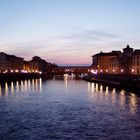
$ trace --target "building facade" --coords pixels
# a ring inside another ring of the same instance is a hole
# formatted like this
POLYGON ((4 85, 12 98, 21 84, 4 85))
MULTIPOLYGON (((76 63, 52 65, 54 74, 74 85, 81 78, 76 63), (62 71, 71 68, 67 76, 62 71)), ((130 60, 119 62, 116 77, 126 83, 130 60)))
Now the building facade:
POLYGON ((110 57, 109 64, 109 73, 114 74, 119 74, 119 68, 120 70, 119 61, 119 56, 111 58, 110 57))
POLYGON ((114 51, 106 53, 101 52, 92 56, 92 69, 97 72, 100 73, 109 73, 110 67, 110 59, 112 59, 119 56, 121 52, 119 51, 114 51))
POLYGON ((24 66, 23 67, 24 71, 31 72, 38 72, 45 73, 49 73, 49 74, 54 72, 56 67, 58 67, 56 65, 45 61, 46 60, 42 59, 38 56, 34 56, 31 61, 24 61, 24 66))
POLYGON ((17 57, 13 55, 9 55, 5 53, 1 52, 0 55, 0 72, 5 72, 3 71, 10 72, 12 71, 13 73, 16 69, 16 71, 21 71, 23 68, 23 58, 17 57))
POLYGON ((99 73, 118 74, 132 74, 139 75, 140 73, 140 50, 135 50, 128 45, 123 50, 123 52, 119 51, 114 51, 106 53, 102 53, 102 52, 92 56, 92 67, 95 71, 95 68, 98 72, 99 73))
POLYGON ((57 65, 47 62, 43 59, 42 60, 39 56, 35 56, 29 61, 25 61, 23 58, 12 55, 7 54, 3 52, 0 52, 0 73, 10 73, 8 72, 12 73, 14 72, 33 73, 49 73, 49 74, 54 72, 57 66, 57 65))
POLYGON ((0 52, 0 72, 4 71, 5 69, 6 71, 6 54, 2 52, 0 52))
POLYGON ((43 72, 47 71, 46 62, 46 61, 42 59, 38 56, 34 56, 31 61, 24 61, 24 64, 23 69, 28 72, 43 72))
POLYGON ((132 70, 133 74, 140 75, 140 50, 135 50, 132 56, 132 67, 131 72, 132 70))

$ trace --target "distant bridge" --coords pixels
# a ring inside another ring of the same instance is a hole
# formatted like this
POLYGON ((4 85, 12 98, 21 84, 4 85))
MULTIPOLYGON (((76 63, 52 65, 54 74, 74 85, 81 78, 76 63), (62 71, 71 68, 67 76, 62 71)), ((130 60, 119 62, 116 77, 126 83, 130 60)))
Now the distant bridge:
POLYGON ((60 66, 62 67, 57 67, 54 71, 55 74, 72 74, 70 73, 76 74, 80 74, 84 73, 82 74, 89 73, 91 68, 90 66, 60 66))

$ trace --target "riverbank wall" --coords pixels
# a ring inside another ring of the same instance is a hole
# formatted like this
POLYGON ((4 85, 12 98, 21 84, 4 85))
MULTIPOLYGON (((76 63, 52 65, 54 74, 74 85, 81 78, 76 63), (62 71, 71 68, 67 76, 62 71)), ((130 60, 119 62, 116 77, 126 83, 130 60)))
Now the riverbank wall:
POLYGON ((110 86, 114 86, 114 87, 127 89, 134 90, 140 90, 140 75, 126 75, 110 74, 99 74, 95 75, 91 75, 83 78, 85 80, 89 82, 101 83, 102 84, 110 86))
POLYGON ((25 80, 30 79, 41 78, 44 76, 42 74, 36 73, 1 73, 0 76, 0 83, 9 82, 14 81, 25 80))

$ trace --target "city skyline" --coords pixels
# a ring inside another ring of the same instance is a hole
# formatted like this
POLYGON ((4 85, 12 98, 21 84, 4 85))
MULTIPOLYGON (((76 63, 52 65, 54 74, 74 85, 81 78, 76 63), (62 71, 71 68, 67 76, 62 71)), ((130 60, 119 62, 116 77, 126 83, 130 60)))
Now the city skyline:
POLYGON ((139 7, 140 1, 136 0, 119 1, 111 0, 79 0, 75 1, 73 0, 69 1, 59 0, 40 0, 26 0, 22 1, 14 0, 8 0, 4 1, 0 1, 0 15, 1 19, 0 26, 0 45, 1 51, 23 57, 27 60, 30 60, 32 56, 38 55, 47 61, 60 65, 71 64, 91 64, 91 56, 96 53, 101 51, 120 50, 128 44, 134 48, 139 50, 140 41, 139 37, 140 35, 139 28, 140 23, 139 14, 140 10, 139 7))

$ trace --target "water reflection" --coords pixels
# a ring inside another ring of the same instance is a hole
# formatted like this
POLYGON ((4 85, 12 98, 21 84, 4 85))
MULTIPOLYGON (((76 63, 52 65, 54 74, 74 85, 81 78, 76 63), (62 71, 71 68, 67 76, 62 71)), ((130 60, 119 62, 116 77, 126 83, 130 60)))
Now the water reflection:
POLYGON ((34 82, 35 83, 34 79, 32 79, 32 80, 32 89, 34 92, 35 86, 34 82))
POLYGON ((125 99, 126 95, 125 97, 125 91, 123 90, 121 90, 120 95, 120 104, 123 108, 125 104, 125 99))
POLYGON ((68 77, 66 75, 64 78, 65 87, 67 88, 68 84, 68 77))
POLYGON ((27 80, 25 80, 24 83, 24 91, 27 92, 28 91, 27 80))
POLYGON ((97 83, 96 82, 95 91, 98 92, 98 87, 99 87, 97 83))
POLYGON ((24 84, 22 80, 21 82, 21 90, 23 93, 24 89, 24 84))
MULTIPOLYGON (((110 103, 112 105, 116 105, 116 104, 121 107, 121 109, 129 108, 130 113, 134 114, 135 113, 137 112, 138 99, 137 95, 133 93, 129 93, 124 90, 118 91, 114 88, 111 88, 107 86, 104 86, 100 84, 96 83, 92 83, 88 82, 87 84, 87 88, 89 96, 93 101, 110 103)), ((29 80, 19 81, 8 83, 7 82, 3 84, 0 85, 0 96, 6 96, 10 94, 21 93, 29 93, 31 92, 42 93, 42 80, 41 78, 39 79, 35 79, 29 80)), ((68 86, 71 82, 68 82, 69 79, 66 76, 64 79, 64 85, 66 90, 68 86)))
POLYGON ((114 87, 112 91, 113 94, 116 93, 116 89, 114 87))
POLYGON ((14 84, 15 83, 11 82, 11 94, 14 93, 14 84))
POLYGON ((88 83, 85 81, 77 81, 66 79, 63 81, 58 80, 54 80, 42 81, 42 79, 35 79, 31 80, 26 80, 7 83, 3 83, 0 87, 0 91, 1 95, 0 100, 0 119, 2 123, 0 125, 1 130, 0 134, 3 139, 10 139, 14 140, 16 138, 23 139, 21 138, 28 139, 30 138, 35 139, 39 139, 46 138, 50 139, 54 138, 59 139, 73 139, 74 135, 76 140, 87 139, 103 139, 101 138, 110 139, 137 139, 139 135, 139 130, 140 126, 139 119, 140 103, 138 99, 140 99, 136 94, 127 92, 123 90, 120 90, 95 83, 88 83), (8 92, 7 96, 5 98, 5 92, 8 92), (37 94, 41 92, 43 94, 37 94), (47 131, 47 133, 43 133, 47 131))
POLYGON ((39 91, 42 92, 42 78, 40 78, 39 81, 39 91))
POLYGON ((129 105, 131 113, 133 114, 137 112, 137 103, 138 99, 136 95, 134 93, 130 93, 130 94, 129 98, 130 96, 129 101, 129 105))
POLYGON ((108 90, 108 85, 106 88, 106 93, 107 95, 109 91, 108 90))
POLYGON ((117 105, 121 107, 122 109, 126 109, 124 108, 128 107, 130 112, 131 113, 133 114, 137 112, 138 98, 136 94, 127 92, 124 90, 118 91, 117 92, 115 88, 109 88, 108 86, 104 86, 96 83, 92 83, 88 82, 88 86, 87 84, 89 96, 91 97, 91 99, 101 102, 110 102, 115 105, 117 102, 117 105))
POLYGON ((5 86, 5 94, 7 97, 8 94, 8 89, 9 91, 8 86, 7 82, 6 81, 5 86))
POLYGON ((2 96, 2 88, 0 84, 0 96, 2 96))
POLYGON ((88 82, 88 93, 93 93, 95 90, 95 83, 92 83, 88 82))
POLYGON ((17 80, 16 85, 16 92, 19 92, 19 82, 17 80))
POLYGON ((104 92, 103 91, 103 87, 104 86, 100 85, 100 93, 104 92))
POLYGON ((116 90, 117 89, 113 88, 111 96, 111 100, 113 104, 114 103, 116 102, 116 90))
POLYGON ((28 89, 30 92, 31 86, 31 80, 28 80, 28 89))
POLYGON ((28 93, 28 92, 32 91, 41 93, 42 91, 42 80, 41 78, 39 79, 35 79, 29 80, 19 81, 8 83, 7 82, 1 85, 0 83, 0 96, 7 96, 8 94, 12 94, 20 92, 28 93))

